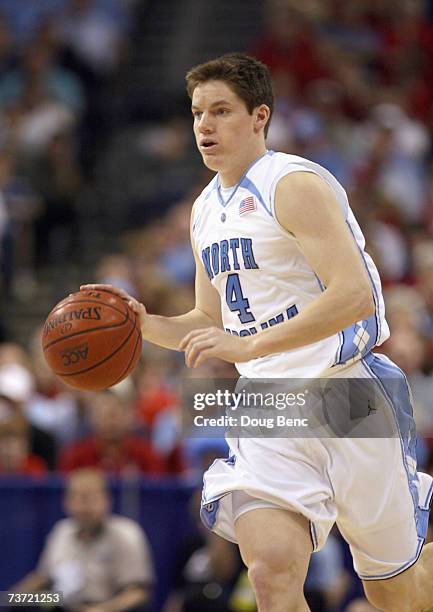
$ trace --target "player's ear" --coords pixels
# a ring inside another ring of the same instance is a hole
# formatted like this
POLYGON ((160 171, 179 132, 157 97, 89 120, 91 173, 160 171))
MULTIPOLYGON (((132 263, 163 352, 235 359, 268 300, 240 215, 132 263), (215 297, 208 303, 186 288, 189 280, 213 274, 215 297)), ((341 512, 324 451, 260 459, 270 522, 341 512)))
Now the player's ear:
POLYGON ((255 118, 254 125, 254 131, 257 133, 264 129, 269 119, 270 114, 270 110, 268 106, 263 104, 254 109, 254 114, 255 118))

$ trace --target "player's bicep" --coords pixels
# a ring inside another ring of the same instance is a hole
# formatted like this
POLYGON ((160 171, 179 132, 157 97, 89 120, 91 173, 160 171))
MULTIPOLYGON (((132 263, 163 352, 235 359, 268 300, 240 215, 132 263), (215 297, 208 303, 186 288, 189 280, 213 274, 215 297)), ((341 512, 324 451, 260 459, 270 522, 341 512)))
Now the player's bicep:
POLYGON ((275 208, 278 220, 282 226, 295 236, 304 255, 320 280, 327 287, 333 285, 338 286, 348 292, 371 292, 371 286, 357 245, 344 219, 334 194, 324 180, 312 173, 298 172, 286 176, 278 184, 276 193, 275 208))

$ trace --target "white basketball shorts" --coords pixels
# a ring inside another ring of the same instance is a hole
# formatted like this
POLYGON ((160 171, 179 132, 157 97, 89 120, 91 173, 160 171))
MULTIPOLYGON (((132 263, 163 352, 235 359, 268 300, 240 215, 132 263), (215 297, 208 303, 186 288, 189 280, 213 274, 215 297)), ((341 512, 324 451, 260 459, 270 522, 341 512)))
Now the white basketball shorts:
POLYGON ((244 511, 260 507, 278 507, 302 514, 309 520, 313 552, 323 547, 334 522, 350 546, 355 570, 362 580, 373 580, 391 578, 414 564, 419 556, 427 534, 430 502, 433 494, 433 477, 417 472, 411 400, 405 377, 401 370, 386 357, 370 353, 363 359, 337 373, 335 377, 374 378, 381 389, 384 409, 392 415, 399 433, 396 437, 382 438, 227 438, 230 448, 229 458, 216 460, 205 474, 201 513, 202 520, 207 527, 228 540, 236 542, 235 521, 244 511), (246 508, 233 503, 232 491, 241 491, 248 495, 246 508), (399 377, 407 392, 396 395, 394 386, 388 382, 399 377))

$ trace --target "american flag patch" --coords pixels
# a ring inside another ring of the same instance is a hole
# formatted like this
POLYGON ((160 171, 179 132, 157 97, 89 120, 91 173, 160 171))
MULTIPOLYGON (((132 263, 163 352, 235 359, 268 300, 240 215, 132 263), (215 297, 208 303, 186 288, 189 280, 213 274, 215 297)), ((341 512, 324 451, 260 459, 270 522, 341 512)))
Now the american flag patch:
POLYGON ((239 215, 242 215, 249 212, 255 211, 257 208, 254 196, 249 196, 241 201, 239 207, 239 215))

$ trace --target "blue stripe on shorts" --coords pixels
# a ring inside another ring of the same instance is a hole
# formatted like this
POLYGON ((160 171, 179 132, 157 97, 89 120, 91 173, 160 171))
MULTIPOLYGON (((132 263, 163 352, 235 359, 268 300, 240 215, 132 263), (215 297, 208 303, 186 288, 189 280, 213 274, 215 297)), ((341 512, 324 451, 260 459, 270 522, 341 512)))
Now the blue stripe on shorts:
POLYGON ((416 434, 410 392, 405 375, 396 365, 371 353, 363 360, 374 377, 378 380, 384 394, 392 408, 400 436, 403 463, 407 474, 408 484, 414 506, 414 515, 418 536, 425 539, 427 533, 424 527, 424 521, 418 516, 419 506, 418 476, 416 470, 410 469, 408 461, 414 466, 416 465, 416 434))

